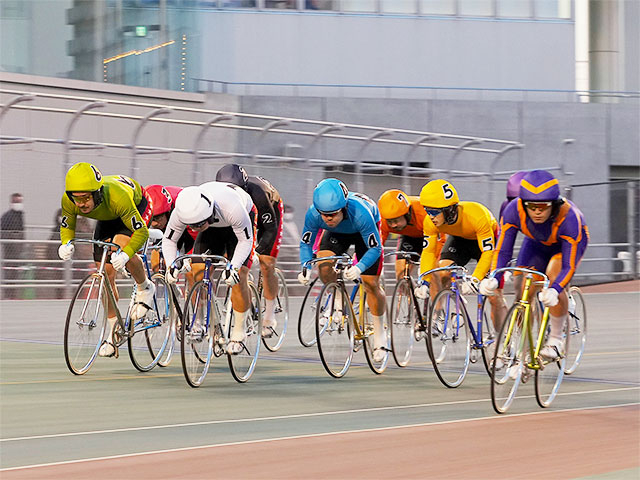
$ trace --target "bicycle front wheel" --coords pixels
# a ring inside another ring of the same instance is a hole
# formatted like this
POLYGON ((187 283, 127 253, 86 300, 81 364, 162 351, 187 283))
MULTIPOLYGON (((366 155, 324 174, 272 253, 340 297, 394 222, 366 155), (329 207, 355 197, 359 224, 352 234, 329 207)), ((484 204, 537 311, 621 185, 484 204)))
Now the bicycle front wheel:
MULTIPOLYGON (((287 330, 289 314, 289 297, 285 278, 282 272, 276 268, 275 273, 278 284, 277 291, 277 295, 275 301, 275 314, 276 326, 265 328, 263 325, 263 342, 265 347, 272 352, 279 350, 283 343, 287 330)), ((265 308, 265 302, 264 293, 263 291, 262 302, 262 312, 265 308)))
POLYGON ((64 352, 66 364, 71 372, 76 375, 82 375, 90 369, 98 353, 106 328, 107 307, 106 288, 104 284, 106 278, 96 274, 90 274, 81 281, 71 301, 67 315, 64 332, 64 352))
POLYGON ((416 306, 414 302, 414 298, 411 291, 412 287, 410 280, 403 278, 398 281, 395 287, 391 302, 390 317, 390 329, 392 353, 396 364, 400 367, 406 367, 410 360, 413 350, 417 320, 416 306))
POLYGON ((159 367, 167 367, 171 362, 173 355, 176 350, 176 342, 179 342, 180 329, 181 329, 183 314, 178 290, 170 286, 170 293, 172 298, 171 303, 171 315, 170 320, 171 324, 170 329, 169 340, 163 354, 158 362, 159 367))
POLYGON ((154 295, 152 307, 143 318, 134 321, 129 316, 129 327, 128 348, 130 358, 135 368, 142 372, 150 371, 158 363, 169 343, 171 334, 171 315, 173 308, 173 300, 170 289, 162 274, 154 274, 151 279, 155 286, 156 291, 154 295))
POLYGON ((361 332, 364 336, 363 340, 366 359, 369 366, 372 371, 377 374, 381 374, 387 367, 390 355, 390 343, 389 324, 387 315, 383 313, 383 323, 379 326, 374 324, 373 317, 366 300, 366 295, 362 295, 361 300, 361 311, 359 321, 361 332), (375 340, 376 335, 381 335, 383 338, 381 354, 376 352, 376 344, 375 340), (377 328, 382 328, 382 332, 377 332, 377 328))
POLYGON ((524 367, 524 361, 525 351, 523 338, 524 308, 517 304, 511 307, 506 316, 497 338, 493 358, 491 364, 491 397, 494 410, 498 413, 505 413, 512 403, 521 380, 524 367))
POLYGON ((322 289, 322 283, 318 281, 317 277, 309 284, 301 305, 298 320, 298 338, 301 344, 305 347, 310 347, 316 344, 315 329, 315 324, 316 312, 318 305, 319 296, 322 289))
POLYGON ((352 310, 347 303, 349 300, 346 294, 337 295, 341 290, 337 283, 331 282, 323 286, 317 302, 315 327, 318 351, 323 365, 327 372, 334 378, 340 378, 347 372, 352 360, 354 343, 352 310), (336 298, 342 298, 341 304, 337 305, 336 298))
POLYGON ((483 363, 488 374, 491 376, 491 361, 493 357, 495 349, 497 333, 493 321, 491 314, 488 310, 490 303, 488 298, 485 295, 482 306, 482 321, 481 319, 482 327, 482 345, 481 350, 483 363))
POLYGON ((471 345, 469 331, 469 318, 461 299, 457 298, 455 293, 449 289, 444 289, 437 294, 432 305, 427 328, 427 342, 430 355, 436 374, 442 383, 449 388, 457 388, 463 381, 469 368, 471 345))
MULTIPOLYGON (((230 368, 233 378, 238 382, 243 383, 249 380, 253 373, 257 362, 261 343, 262 331, 261 305, 257 290, 253 284, 249 282, 250 300, 250 310, 249 314, 245 316, 245 324, 244 329, 245 335, 245 339, 242 343, 243 348, 241 352, 227 355, 230 368)), ((233 331, 233 327, 235 320, 235 315, 231 315, 230 329, 229 332, 233 331)))
POLYGON ((581 361, 585 350, 587 334, 587 316, 585 300, 581 291, 578 287, 572 286, 569 290, 568 333, 566 363, 564 372, 566 376, 575 372, 581 361))
POLYGON ((204 281, 199 281, 193 286, 188 295, 185 305, 180 337, 181 343, 181 356, 183 372, 187 383, 192 387, 199 387, 205 378, 211 362, 213 349, 213 336, 210 332, 210 319, 208 315, 208 288, 204 281))
MULTIPOLYGON (((562 329, 564 340, 564 345, 560 349, 560 355, 556 360, 548 361, 539 356, 536 363, 541 367, 535 371, 535 391, 537 403, 543 408, 549 407, 555 398, 563 379, 566 362, 565 352, 567 351, 568 332, 568 322, 566 316, 564 319, 562 329)), ((547 344, 550 330, 549 324, 547 327, 542 345, 547 344)))

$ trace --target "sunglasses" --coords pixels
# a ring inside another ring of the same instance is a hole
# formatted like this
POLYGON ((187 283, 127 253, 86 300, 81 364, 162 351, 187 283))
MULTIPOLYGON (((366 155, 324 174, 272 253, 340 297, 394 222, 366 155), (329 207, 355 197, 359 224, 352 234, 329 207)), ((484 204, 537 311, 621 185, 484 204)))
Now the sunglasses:
POLYGON ((429 215, 429 216, 434 217, 438 215, 443 212, 443 209, 439 209, 424 207, 425 212, 429 215))
POLYGON ((340 210, 336 210, 338 211, 328 212, 320 212, 321 216, 328 217, 333 217, 340 213, 342 211, 340 210))
POLYGON ((534 211, 544 211, 552 207, 552 202, 524 202, 525 207, 529 210, 534 211))
POLYGON ((92 194, 87 195, 78 196, 72 195, 72 197, 74 203, 79 205, 88 203, 92 198, 92 194))
POLYGON ((186 225, 191 228, 196 229, 203 227, 208 221, 210 219, 206 219, 202 221, 197 223, 190 224, 186 225))

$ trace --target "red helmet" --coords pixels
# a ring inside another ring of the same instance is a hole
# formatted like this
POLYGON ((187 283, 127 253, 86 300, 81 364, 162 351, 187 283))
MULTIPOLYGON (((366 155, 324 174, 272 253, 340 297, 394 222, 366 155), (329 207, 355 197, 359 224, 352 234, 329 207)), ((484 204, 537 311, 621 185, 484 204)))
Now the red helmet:
POLYGON ((155 184, 146 187, 145 189, 151 198, 153 206, 153 216, 157 216, 162 214, 171 212, 174 206, 174 203, 170 193, 164 186, 155 184))

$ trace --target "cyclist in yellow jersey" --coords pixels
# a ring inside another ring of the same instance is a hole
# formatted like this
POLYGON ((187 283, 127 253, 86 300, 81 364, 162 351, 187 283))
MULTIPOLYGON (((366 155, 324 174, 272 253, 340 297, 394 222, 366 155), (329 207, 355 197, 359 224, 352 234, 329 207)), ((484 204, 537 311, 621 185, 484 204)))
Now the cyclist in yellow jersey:
MULTIPOLYGON (((470 280, 461 285, 461 293, 465 295, 477 294, 479 283, 489 271, 494 252, 497 229, 497 221, 489 210, 483 205, 476 202, 460 201, 457 192, 450 182, 440 179, 431 181, 423 187, 420 196, 420 202, 427 214, 423 226, 423 248, 421 257, 420 272, 422 273, 437 267, 444 267, 454 264, 464 267, 472 258, 478 261, 470 280), (437 238, 440 233, 447 233, 447 239, 437 262, 437 238)), ((494 325, 499 326, 506 311, 506 304, 500 290, 496 296, 489 297, 492 307, 492 314, 494 325)), ((431 275, 431 291, 432 297, 450 282, 449 274, 444 273, 431 275)), ((420 297, 426 297, 428 287, 422 283, 415 293, 420 297)))
MULTIPOLYGON (((70 260, 74 251, 74 246, 70 241, 74 239, 76 220, 78 215, 98 220, 94 234, 94 240, 110 241, 117 244, 122 248, 110 254, 110 262, 106 266, 106 272, 118 300, 118 294, 115 283, 116 271, 129 270, 137 284, 135 303, 131 315, 134 320, 142 318, 151 307, 155 290, 153 283, 148 279, 141 259, 135 254, 145 243, 149 235, 148 227, 152 214, 152 202, 138 182, 126 176, 102 176, 101 172, 92 164, 81 162, 72 166, 66 174, 65 183, 65 192, 61 199, 62 210, 60 234, 62 244, 59 248, 59 255, 62 260, 70 260)), ((109 302, 108 311, 108 323, 110 330, 99 350, 99 356, 112 356, 117 352, 112 337, 117 315, 113 307, 109 302)), ((98 265, 101 258, 102 249, 94 246, 94 259, 98 265)))

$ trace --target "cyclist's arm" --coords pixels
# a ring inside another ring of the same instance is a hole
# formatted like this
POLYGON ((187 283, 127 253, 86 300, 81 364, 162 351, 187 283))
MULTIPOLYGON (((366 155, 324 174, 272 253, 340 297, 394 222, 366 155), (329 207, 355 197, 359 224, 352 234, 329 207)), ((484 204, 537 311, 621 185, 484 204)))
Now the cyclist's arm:
POLYGON ((569 283, 574 275, 579 261, 578 252, 579 245, 582 240, 583 231, 581 221, 577 215, 566 219, 558 236, 561 246, 561 253, 562 261, 561 270, 551 286, 560 293, 569 283))
MULTIPOLYGON (((433 234, 424 232, 423 241, 423 248, 420 261, 420 274, 435 268, 437 260, 438 242, 438 233, 433 234)), ((432 274, 426 278, 427 281, 431 281, 432 274)))
POLYGON ((235 202, 232 208, 226 211, 225 214, 231 224, 233 231, 237 238, 238 242, 236 246, 230 262, 233 268, 240 269, 252 252, 254 244, 254 226, 250 216, 246 209, 244 204, 240 202, 235 202))
POLYGON ((380 234, 380 228, 379 223, 375 221, 372 215, 367 216, 363 216, 359 229, 361 235, 368 249, 356 265, 359 269, 363 272, 372 267, 382 254, 382 246, 380 234))
POLYGON ((185 229, 185 226, 179 218, 175 210, 171 213, 162 241, 162 251, 167 267, 171 266, 174 260, 176 259, 178 251, 178 241, 181 237, 185 229))
POLYGON ((61 204, 62 211, 61 216, 60 233, 61 243, 64 244, 75 238, 75 232, 77 213, 73 204, 65 193, 62 199, 61 204))
POLYGON ((482 252, 472 275, 478 279, 482 279, 490 269, 495 249, 495 234, 489 221, 482 221, 477 231, 477 241, 481 252, 482 252))
POLYGON ((300 254, 299 252, 300 263, 303 265, 313 258, 313 245, 314 245, 320 228, 318 222, 312 209, 315 210, 313 206, 311 206, 305 216, 305 221, 300 242, 300 254))
POLYGON ((139 250, 143 247, 149 236, 149 232, 146 224, 138 211, 136 206, 133 204, 127 208, 123 208, 119 216, 121 220, 128 229, 132 231, 132 234, 128 243, 122 250, 131 257, 139 250))

